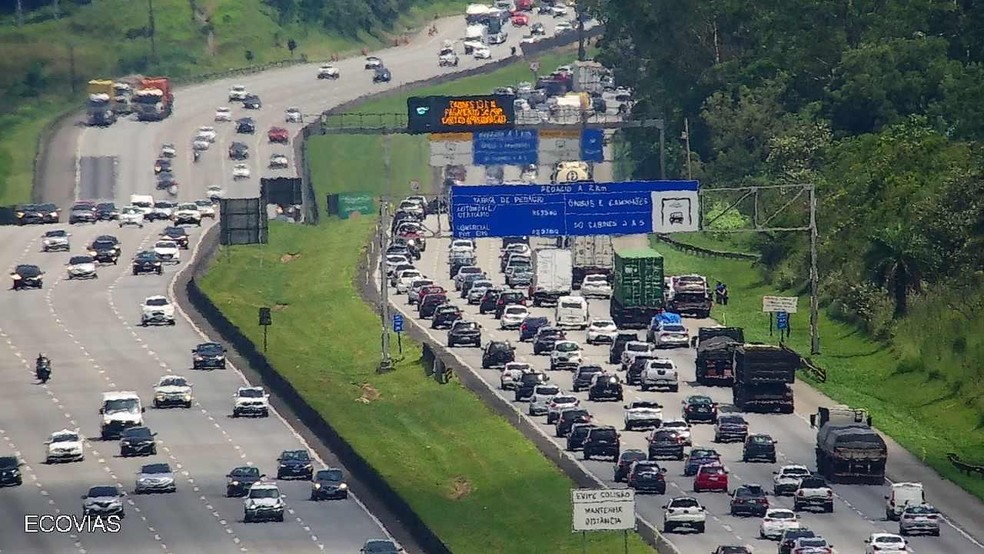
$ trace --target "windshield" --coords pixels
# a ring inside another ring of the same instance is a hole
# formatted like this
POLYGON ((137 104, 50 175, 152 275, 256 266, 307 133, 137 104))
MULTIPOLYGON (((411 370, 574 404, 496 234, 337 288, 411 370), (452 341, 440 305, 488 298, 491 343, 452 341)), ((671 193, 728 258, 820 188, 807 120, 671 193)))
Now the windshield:
POLYGON ((736 425, 745 425, 746 423, 744 419, 740 416, 719 416, 719 422, 723 424, 736 425))
POLYGON ((910 515, 934 515, 938 512, 934 508, 927 506, 913 506, 906 509, 906 513, 910 515))
POLYGON ((520 315, 528 313, 528 309, 521 307, 510 307, 505 310, 505 313, 511 315, 520 315))
POLYGON ((93 242, 92 249, 97 251, 106 250, 111 250, 115 248, 116 244, 115 242, 106 240, 98 240, 93 242))
POLYGON ((175 227, 170 227, 165 230, 164 234, 170 237, 183 237, 187 235, 186 231, 184 229, 175 227))
POLYGON ((818 538, 804 538, 799 540, 798 546, 803 547, 824 547, 828 545, 825 539, 817 537, 818 538))
POLYGON ((754 435, 749 438, 750 442, 754 444, 772 444, 772 438, 764 435, 754 435))
POLYGON ((279 490, 275 488, 250 488, 249 498, 254 499, 274 499, 280 497, 279 490))
POLYGON ((155 252, 145 251, 138 254, 137 258, 143 260, 155 260, 158 258, 155 252))
POLYGON ((86 264, 93 263, 93 258, 89 256, 74 256, 69 259, 69 264, 72 265, 86 264))
POLYGON ((333 469, 328 470, 318 470, 315 476, 315 480, 335 481, 339 481, 343 480, 343 474, 341 470, 333 469))
POLYGON ((36 276, 40 274, 40 270, 37 266, 27 265, 20 265, 15 268, 15 273, 24 277, 31 277, 36 276))
POLYGON ((683 421, 667 421, 662 423, 662 427, 674 429, 684 429, 688 427, 687 423, 683 421))
POLYGON ((214 343, 205 343, 199 345, 197 349, 199 354, 210 355, 215 355, 220 354, 224 351, 221 345, 214 343))
POLYGON ((663 325, 662 330, 666 332, 681 333, 687 330, 682 325, 670 324, 668 325, 663 325))
POLYGON ((77 433, 58 433, 53 435, 51 440, 53 443, 66 442, 77 442, 81 439, 77 433))
POLYGON ((626 344, 625 349, 630 352, 647 352, 651 349, 649 343, 635 342, 631 342, 626 344))
POLYGON ((260 474, 259 469, 255 467, 240 467, 233 470, 230 475, 232 477, 241 477, 239 478, 248 477, 259 478, 260 474))
POLYGON ((675 442, 677 439, 677 433, 674 431, 659 431, 653 434, 653 441, 668 441, 675 442))
POLYGON ((68 233, 64 230, 55 230, 53 231, 49 231, 45 233, 45 237, 66 237, 68 233))
POLYGON ((186 379, 182 377, 168 377, 161 380, 159 386, 165 386, 184 387, 188 386, 186 379))
POLYGON ((177 247, 175 243, 170 241, 160 241, 155 244, 156 249, 157 248, 168 249, 175 248, 177 247))
POLYGON ((174 203, 167 201, 158 201, 154 203, 155 208, 168 209, 172 208, 176 205, 174 203))
POLYGON ((685 498, 675 499, 670 503, 670 507, 675 508, 694 508, 699 507, 698 503, 695 499, 685 498))
POLYGON ((796 516, 793 512, 785 510, 778 510, 774 511, 770 511, 767 517, 774 519, 795 519, 796 516))
POLYGON ((87 495, 89 498, 108 497, 113 497, 120 496, 116 488, 111 486, 98 486, 90 488, 87 495))
POLYGON ((136 399, 115 399, 106 401, 104 405, 104 410, 106 414, 120 413, 122 412, 139 413, 139 401, 136 399))
POLYGON ((198 208, 196 204, 192 203, 185 203, 183 204, 179 204, 178 207, 179 210, 186 210, 197 211, 198 208))
POLYGON ((145 427, 136 427, 134 428, 130 428, 124 431, 123 436, 124 438, 133 439, 148 439, 152 437, 152 435, 149 429, 145 427))
POLYGON ((477 329, 477 323, 473 322, 461 322, 463 323, 456 324, 454 328, 456 331, 467 330, 473 330, 477 329))
POLYGON ((264 392, 259 389, 242 389, 238 392, 240 397, 249 398, 260 398, 264 397, 264 392))
POLYGON ((475 274, 481 274, 483 270, 479 267, 475 266, 468 266, 462 267, 459 271, 460 275, 475 274))
POLYGON ((704 405, 708 405, 714 403, 709 397, 703 396, 693 396, 688 399, 688 404, 704 405))
POLYGON ((560 307, 567 309, 580 309, 584 306, 580 303, 575 301, 571 301, 567 302, 562 302, 560 307))
POLYGON ((310 457, 306 451, 288 451, 283 453, 282 457, 282 461, 309 461, 310 457))
POLYGON ((16 458, 12 456, 2 456, 0 459, 0 468, 8 469, 11 468, 18 467, 18 462, 16 458))
POLYGON ((826 483, 823 479, 815 477, 811 477, 802 479, 800 483, 800 487, 804 489, 819 488, 826 488, 826 483))
POLYGON ((553 399, 553 403, 560 404, 574 404, 579 401, 577 397, 569 396, 558 396, 553 399))
POLYGON ((584 282, 586 283, 607 284, 607 280, 605 276, 601 275, 589 275, 584 278, 584 282))
POLYGON ((407 258, 401 255, 391 255, 387 257, 387 261, 393 264, 405 263, 408 261, 407 258))
POLYGON ((595 328, 609 328, 615 326, 614 322, 601 320, 597 321, 591 323, 591 326, 595 328))
POLYGON ((158 463, 156 464, 149 464, 142 467, 141 473, 146 474, 160 474, 171 473, 169 465, 165 463, 158 463))
POLYGON ((595 440, 616 440, 616 431, 613 429, 594 429, 591 434, 591 438, 595 440))
POLYGON ((805 468, 787 468, 782 471, 782 476, 805 476, 810 474, 809 470, 805 468))
POLYGON ((151 298, 146 301, 146 306, 167 306, 169 303, 167 299, 163 298, 151 298))
POLYGON ((561 352, 572 352, 580 350, 580 346, 576 343, 570 342, 560 342, 555 346, 555 350, 561 352))

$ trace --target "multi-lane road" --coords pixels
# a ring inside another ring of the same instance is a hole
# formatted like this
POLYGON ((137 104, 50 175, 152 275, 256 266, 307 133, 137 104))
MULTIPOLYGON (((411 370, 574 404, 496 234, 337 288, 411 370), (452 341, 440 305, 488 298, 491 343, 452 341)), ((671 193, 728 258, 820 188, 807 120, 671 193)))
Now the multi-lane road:
MULTIPOLYGON (((173 293, 171 282, 188 262, 207 226, 189 229, 192 250, 183 252, 183 262, 160 275, 131 276, 128 263, 133 254, 150 246, 165 224, 122 229, 108 223, 71 227, 72 254, 80 253, 97 234, 113 234, 122 241, 123 255, 118 266, 100 267, 97 281, 69 281, 63 277, 70 253, 41 253, 40 235, 57 226, 0 228, 0 257, 10 268, 21 263, 38 264, 47 274, 43 290, 0 292, 2 355, 0 418, 0 454, 15 453, 24 460, 25 485, 0 490, 5 517, 0 519, 0 552, 120 552, 356 552, 367 538, 385 537, 388 533, 358 499, 315 503, 307 500, 309 483, 282 482, 289 509, 285 523, 243 524, 241 500, 224 498, 225 474, 235 466, 253 464, 272 476, 280 450, 309 448, 283 418, 231 419, 232 395, 246 380, 238 371, 192 371, 190 349, 206 338, 182 313, 175 327, 140 328, 138 307, 146 296, 173 293), (100 393, 113 390, 136 391, 147 404, 158 377, 170 373, 184 375, 193 382, 196 401, 193 409, 147 410, 144 421, 159 435, 159 455, 148 459, 120 459, 118 443, 88 439, 85 461, 63 465, 43 465, 43 441, 58 428, 79 429, 86 437, 98 437, 100 393), (127 497, 127 517, 120 534, 98 533, 26 534, 23 514, 81 514, 81 497, 91 485, 115 484, 132 493, 136 469, 148 461, 168 462, 177 471, 177 494, 127 497), (53 361, 53 379, 46 385, 36 384, 33 374, 34 357, 43 350, 53 361)), ((125 119, 108 128, 71 128, 55 138, 45 171, 44 195, 51 200, 105 198, 126 206, 131 194, 167 195, 154 190, 153 165, 162 143, 174 143, 179 151, 173 168, 180 185, 177 201, 200 199, 209 185, 222 185, 228 197, 258 197, 261 176, 293 176, 296 170, 272 171, 266 167, 271 153, 293 154, 289 146, 267 144, 266 131, 271 126, 299 127, 283 123, 285 108, 296 105, 310 118, 343 101, 449 71, 437 66, 437 53, 442 40, 463 36, 464 20, 461 16, 437 21, 438 35, 417 37, 408 45, 376 52, 392 70, 393 83, 374 85, 360 58, 337 62, 342 74, 338 81, 316 81, 316 63, 177 89, 174 114, 163 122, 145 123, 125 119), (234 181, 226 150, 234 139, 249 143, 252 179, 234 181), (258 123, 255 136, 234 135, 233 123, 212 123, 216 107, 233 106, 233 117, 253 116, 258 123), (263 99, 263 110, 247 111, 226 99, 230 85, 242 83, 263 99), (198 126, 215 126, 219 137, 198 163, 192 161, 190 145, 198 126)), ((506 57, 521 33, 513 32, 508 43, 493 48, 494 58, 506 57)), ((462 56, 460 69, 487 63, 462 56)))

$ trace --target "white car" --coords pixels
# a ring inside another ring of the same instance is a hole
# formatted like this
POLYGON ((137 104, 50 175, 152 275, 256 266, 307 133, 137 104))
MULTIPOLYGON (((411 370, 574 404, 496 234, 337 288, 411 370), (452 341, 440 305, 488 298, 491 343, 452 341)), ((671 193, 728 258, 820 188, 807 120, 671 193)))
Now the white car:
POLYGON ((547 420, 548 425, 554 424, 559 418, 562 412, 565 410, 578 408, 581 402, 577 397, 570 394, 562 394, 553 398, 548 405, 547 420))
POLYGON ((911 551, 906 540, 902 537, 898 535, 889 533, 872 533, 869 538, 864 541, 865 545, 865 554, 909 554, 911 551))
POLYGON ((390 254, 392 255, 387 255, 385 264, 388 277, 395 271, 396 267, 402 264, 411 264, 410 260, 408 260, 406 256, 397 254, 390 254))
POLYGON ((564 369, 573 370, 580 366, 582 359, 582 350, 580 345, 576 341, 562 340, 555 343, 553 351, 550 354, 550 370, 557 370, 564 369))
POLYGON ((502 370, 500 376, 500 389, 505 390, 515 390, 517 384, 520 380, 524 372, 532 371, 531 367, 528 363, 516 362, 508 362, 502 370))
POLYGON ((397 294, 406 294, 412 282, 423 277, 419 270, 403 270, 396 280, 395 286, 397 294))
POLYGON ((663 421, 659 429, 664 430, 668 430, 676 432, 681 438, 685 446, 692 446, 692 436, 691 425, 682 419, 678 419, 676 420, 671 420, 663 421))
POLYGON ((248 96, 248 92, 245 85, 238 84, 232 86, 229 91, 228 99, 231 103, 231 101, 243 101, 248 96))
POLYGON ((370 56, 366 58, 364 68, 367 70, 381 68, 383 67, 383 63, 381 59, 375 56, 370 56))
POLYGON ((656 348, 670 348, 689 347, 690 343, 689 331, 681 324, 675 323, 662 323, 657 330, 652 331, 652 341, 656 348))
POLYGON ((257 521, 272 520, 280 522, 284 521, 285 502, 276 483, 260 481, 251 485, 244 501, 244 523, 249 523, 257 521))
POLYGON ((163 144, 160 153, 161 157, 170 158, 174 158, 176 155, 176 149, 173 144, 163 144))
POLYGON ((154 408, 160 408, 177 405, 187 408, 191 408, 194 400, 191 384, 183 377, 178 375, 163 375, 154 388, 154 408))
POLYGON ((268 417, 270 408, 269 403, 269 395, 263 387, 240 387, 234 397, 233 417, 249 416, 268 417))
POLYGON ((70 251, 70 238, 71 234, 61 228, 56 230, 48 231, 43 235, 42 244, 42 252, 61 251, 70 251))
POLYGON ((653 353, 655 349, 652 344, 644 341, 630 341, 625 343, 624 349, 620 360, 622 371, 626 371, 632 363, 637 355, 653 353))
POLYGON ((473 51, 473 55, 475 59, 492 59, 492 52, 490 48, 483 45, 484 46, 476 47, 473 51))
POLYGON ((470 252, 474 251, 475 247, 475 243, 470 239, 454 239, 449 246, 449 252, 470 252))
POLYGON ((602 343, 612 343, 618 332, 617 326, 612 320, 604 319, 593 319, 589 324, 586 333, 586 343, 590 345, 602 343))
POLYGON ((196 135, 192 142, 192 146, 193 150, 198 151, 204 151, 209 149, 211 145, 211 141, 210 141, 205 137, 196 135))
POLYGON ((799 487, 800 481, 811 474, 810 470, 806 466, 800 465, 787 465, 774 472, 773 483, 773 491, 775 496, 792 495, 799 487))
POLYGON ((193 202, 185 202, 178 205, 172 214, 171 218, 173 221, 174 225, 191 224, 201 226, 202 215, 197 204, 193 202))
POLYGON ((176 203, 166 200, 155 201, 152 210, 152 212, 157 218, 170 219, 173 212, 177 205, 176 203))
POLYGON ((141 306, 141 325, 145 327, 149 325, 167 325, 171 326, 175 325, 175 319, 174 306, 167 297, 159 295, 154 295, 146 298, 144 302, 141 306))
POLYGON ((95 259, 89 255, 77 255, 71 257, 67 265, 67 277, 69 280, 78 279, 94 279, 98 278, 95 259))
POLYGON ((791 510, 784 508, 769 508, 761 521, 759 532, 760 538, 772 540, 778 540, 786 530, 798 529, 802 527, 801 523, 797 514, 791 510))
POLYGON ((519 329, 523 322, 529 315, 529 311, 527 307, 520 305, 508 305, 505 308, 500 319, 500 329, 509 330, 519 329))
POLYGON ((214 201, 214 200, 223 199, 225 196, 225 191, 221 186, 213 185, 207 188, 206 193, 207 198, 214 201))
POLYGON ((664 512, 664 516, 663 533, 669 533, 681 528, 686 528, 694 530, 697 534, 705 532, 706 516, 706 509, 701 505, 697 499, 690 497, 677 497, 670 500, 667 504, 663 506, 664 512))
POLYGON ((232 174, 234 179, 246 179, 250 178, 251 174, 250 169, 248 165, 244 163, 239 163, 241 164, 236 164, 233 168, 232 174))
POLYGON ((46 443, 45 463, 50 464, 60 462, 71 462, 84 460, 85 455, 84 450, 84 442, 82 437, 79 432, 66 429, 54 432, 46 443))
POLYGON ((534 391, 529 403, 528 414, 534 416, 547 415, 550 402, 561 393, 559 386, 548 384, 534 386, 534 391))
POLYGON ((585 276, 581 286, 581 295, 589 298, 593 297, 606 299, 611 297, 612 293, 612 288, 607 279, 604 275, 593 274, 585 276))
POLYGON ((197 136, 205 138, 210 142, 213 143, 215 142, 217 137, 217 133, 214 127, 208 126, 202 126, 198 129, 197 136))
POLYGON ((162 262, 166 263, 170 262, 176 264, 180 262, 180 251, 179 246, 175 241, 169 240, 158 240, 154 246, 154 252, 160 257, 162 262))
POLYGON ((216 109, 214 117, 214 122, 232 122, 232 117, 231 108, 227 107, 220 107, 216 109))
POLYGON ((133 206, 127 206, 120 210, 118 222, 119 227, 121 228, 125 226, 136 226, 140 228, 143 228, 145 220, 145 211, 133 206))
POLYGON ((216 215, 216 211, 215 206, 211 200, 207 199, 202 199, 194 201, 196 206, 197 206, 199 213, 203 218, 206 217, 214 219, 216 215))
POLYGON ((679 379, 678 372, 674 363, 672 360, 659 358, 649 360, 646 364, 645 368, 640 376, 640 389, 643 391, 648 391, 652 389, 666 389, 672 392, 678 392, 679 388, 679 379))
POLYGON ((317 79, 330 79, 332 80, 340 78, 340 70, 336 67, 331 64, 322 64, 319 68, 317 75, 317 79))
POLYGON ((624 429, 628 431, 641 428, 659 428, 663 419, 662 405, 657 402, 636 400, 631 403, 624 406, 624 429))
POLYGON ((469 305, 478 305, 487 291, 495 286, 491 280, 479 279, 474 281, 466 296, 466 300, 469 305))
POLYGON ((288 107, 285 112, 285 123, 303 123, 303 115, 300 109, 296 107, 288 107))
POLYGON ((269 169, 288 169, 289 165, 289 160, 287 156, 282 154, 272 154, 269 163, 269 169))

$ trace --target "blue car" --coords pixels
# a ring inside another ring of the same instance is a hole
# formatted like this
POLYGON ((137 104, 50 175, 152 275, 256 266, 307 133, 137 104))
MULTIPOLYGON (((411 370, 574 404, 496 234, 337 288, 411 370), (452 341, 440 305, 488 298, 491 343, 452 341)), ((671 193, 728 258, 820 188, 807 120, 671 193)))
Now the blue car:
POLYGON ((533 339, 540 327, 550 325, 547 317, 529 316, 523 322, 520 327, 520 341, 523 342, 528 341, 533 339))
POLYGON ((685 476, 695 476, 700 466, 716 462, 720 462, 721 459, 720 454, 713 449, 703 448, 694 448, 687 457, 685 462, 684 471, 685 476))

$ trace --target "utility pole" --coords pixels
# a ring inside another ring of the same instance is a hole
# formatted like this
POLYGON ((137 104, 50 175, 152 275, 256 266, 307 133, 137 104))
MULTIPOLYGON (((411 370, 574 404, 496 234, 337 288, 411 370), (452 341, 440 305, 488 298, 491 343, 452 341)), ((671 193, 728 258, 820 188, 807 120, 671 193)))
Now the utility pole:
POLYGON ((68 44, 69 66, 69 70, 70 88, 74 96, 77 92, 76 87, 77 82, 76 67, 76 63, 74 51, 74 45, 70 40, 68 44))
POLYGON ((691 157, 691 152, 689 132, 689 119, 685 117, 684 124, 685 128, 681 138, 685 139, 686 155, 686 162, 687 176, 688 180, 692 180, 691 157))
POLYGON ((148 0, 149 31, 151 46, 151 62, 156 65, 157 61, 156 29, 154 10, 153 0, 148 0))
MULTIPOLYGON (((388 287, 385 260, 385 254, 388 247, 389 203, 389 197, 385 195, 380 198, 380 207, 378 227, 379 239, 379 267, 381 298, 381 357, 378 372, 390 371, 393 367, 393 362, 391 357, 389 328, 390 322, 390 308, 388 300, 388 287)), ((384 135, 382 142, 383 152, 384 174, 387 185, 391 179, 391 135, 384 135)))
POLYGON ((59 0, 53 0, 53 16, 56 21, 59 19, 59 0))
POLYGON ((817 249, 818 235, 816 216, 817 203, 816 196, 816 185, 812 184, 809 191, 810 217, 809 229, 810 237, 810 255, 811 259, 810 276, 810 285, 811 289, 810 306, 811 355, 820 355, 820 345, 818 327, 818 288, 819 284, 818 269, 818 253, 817 249))
POLYGON ((665 141, 665 126, 661 126, 659 129, 659 155, 660 177, 661 180, 666 180, 666 176, 665 141))
POLYGON ((23 26, 24 22, 24 18, 22 0, 16 0, 16 6, 15 10, 16 12, 16 16, 17 26, 23 26))
POLYGON ((585 37, 584 14, 582 10, 580 2, 575 7, 578 20, 578 60, 582 62, 586 60, 585 37))

